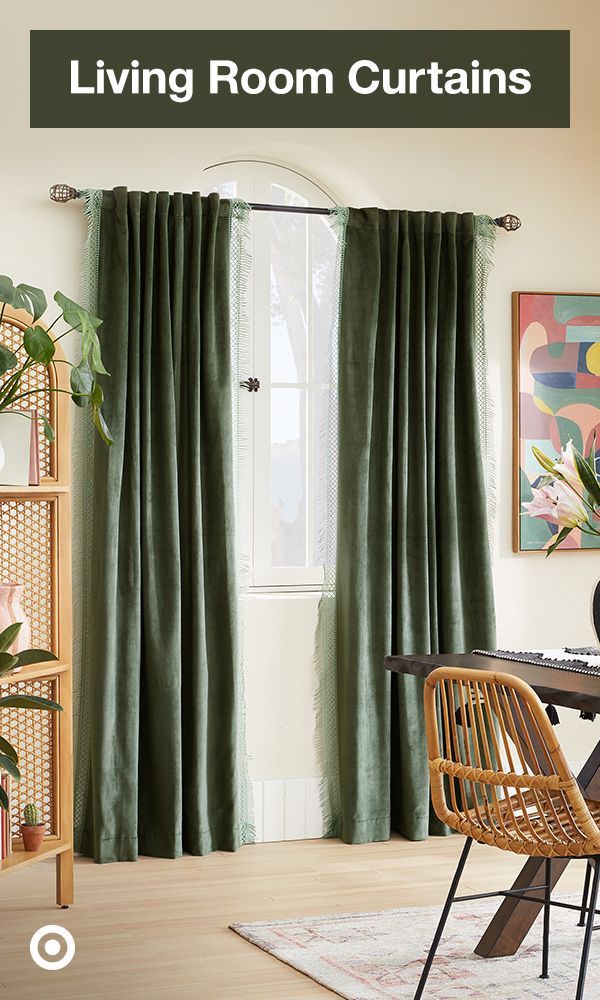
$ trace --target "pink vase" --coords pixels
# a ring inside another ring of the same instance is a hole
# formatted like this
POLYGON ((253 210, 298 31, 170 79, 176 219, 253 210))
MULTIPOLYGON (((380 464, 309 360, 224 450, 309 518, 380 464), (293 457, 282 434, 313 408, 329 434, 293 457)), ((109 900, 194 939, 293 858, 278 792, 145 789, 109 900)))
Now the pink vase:
POLYGON ((30 648, 31 640, 31 631, 29 621, 22 607, 21 599, 24 588, 23 584, 13 583, 0 583, 0 632, 10 625, 16 622, 21 622, 22 626, 16 639, 8 651, 14 655, 23 650, 30 648))

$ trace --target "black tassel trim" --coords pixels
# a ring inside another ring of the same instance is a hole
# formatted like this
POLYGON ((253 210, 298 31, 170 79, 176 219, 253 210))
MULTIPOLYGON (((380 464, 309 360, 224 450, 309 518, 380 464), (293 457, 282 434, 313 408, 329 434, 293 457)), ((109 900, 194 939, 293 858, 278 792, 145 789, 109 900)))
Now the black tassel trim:
POLYGON ((558 713, 554 705, 550 704, 546 706, 546 713, 548 717, 550 722, 553 726, 558 725, 560 721, 558 713))
POLYGON ((596 716, 596 712, 584 711, 580 711, 580 719, 587 721, 595 721, 596 716))

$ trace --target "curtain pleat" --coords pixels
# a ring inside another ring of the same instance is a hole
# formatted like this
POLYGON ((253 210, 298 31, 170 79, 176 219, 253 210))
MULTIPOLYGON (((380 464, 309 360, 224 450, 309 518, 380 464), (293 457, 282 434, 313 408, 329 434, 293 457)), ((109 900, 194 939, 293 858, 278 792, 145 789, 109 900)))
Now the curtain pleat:
POLYGON ((165 857, 235 849, 240 844, 239 701, 234 515, 230 322, 230 204, 213 195, 128 192, 122 187, 103 194, 97 296, 105 364, 112 376, 104 380, 105 413, 115 441, 111 448, 96 447, 94 467, 95 501, 92 553, 94 587, 91 651, 87 667, 90 683, 90 774, 81 850, 98 861, 133 860, 140 854, 165 857))
POLYGON ((339 344, 339 447, 336 597, 337 619, 337 693, 341 812, 338 827, 345 842, 363 842, 386 839, 393 828, 411 840, 444 830, 430 814, 421 679, 405 675, 391 676, 382 668, 385 654, 460 652, 493 647, 495 627, 476 378, 475 281, 475 217, 467 214, 350 209, 347 226, 339 344))

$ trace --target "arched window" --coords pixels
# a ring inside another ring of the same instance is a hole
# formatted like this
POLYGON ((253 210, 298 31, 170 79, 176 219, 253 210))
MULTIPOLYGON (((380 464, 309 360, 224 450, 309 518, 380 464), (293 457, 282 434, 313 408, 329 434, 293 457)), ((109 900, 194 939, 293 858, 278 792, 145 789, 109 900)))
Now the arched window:
MULTIPOLYGON (((248 284, 248 308, 250 323, 250 369, 247 374, 260 380, 260 390, 248 397, 250 451, 247 480, 242 486, 242 506, 245 547, 251 558, 250 587, 269 589, 307 589, 323 582, 319 543, 323 486, 326 475, 323 439, 323 411, 327 402, 331 339, 336 291, 337 236, 327 216, 257 211, 251 214, 252 248, 252 271, 248 284)), ((334 200, 314 182, 292 170, 262 161, 226 162, 206 169, 203 193, 217 190, 223 197, 240 198, 248 202, 284 205, 334 207, 334 200)))

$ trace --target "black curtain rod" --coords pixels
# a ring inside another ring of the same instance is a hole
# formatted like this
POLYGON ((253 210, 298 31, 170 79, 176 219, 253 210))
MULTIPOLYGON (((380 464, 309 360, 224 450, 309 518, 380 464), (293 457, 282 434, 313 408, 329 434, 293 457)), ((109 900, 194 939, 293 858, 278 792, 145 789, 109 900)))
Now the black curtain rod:
MULTIPOLYGON (((326 216, 331 214, 332 209, 312 206, 281 205, 264 203, 249 203, 249 207, 254 211, 265 211, 326 216)), ((51 187, 49 193, 51 200, 60 203, 64 203, 81 198, 82 194, 77 189, 65 184, 56 184, 51 187)), ((492 219, 497 226, 510 232, 519 229, 522 223, 518 217, 512 214, 506 215, 492 219)))
POLYGON ((269 211, 287 213, 314 215, 327 215, 331 214, 332 209, 310 206, 279 205, 264 203, 248 203, 250 208, 254 211, 269 211))

